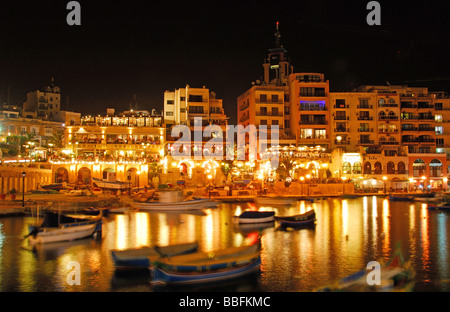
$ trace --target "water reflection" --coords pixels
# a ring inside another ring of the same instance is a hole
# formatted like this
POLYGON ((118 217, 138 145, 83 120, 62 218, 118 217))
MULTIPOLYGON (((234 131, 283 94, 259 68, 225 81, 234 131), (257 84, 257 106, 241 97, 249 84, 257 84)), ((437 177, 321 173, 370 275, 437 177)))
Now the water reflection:
POLYGON ((450 279, 448 247, 450 243, 447 230, 450 221, 448 213, 427 210, 426 205, 400 202, 389 202, 386 198, 372 196, 355 199, 342 199, 332 198, 314 202, 300 201, 290 207, 261 207, 245 204, 222 204, 216 209, 208 209, 199 213, 183 213, 143 212, 114 215, 104 218, 102 239, 89 239, 53 245, 45 245, 33 251, 17 247, 23 244, 21 237, 27 233, 27 224, 31 222, 31 218, 14 218, 0 219, 0 291, 107 291, 116 290, 151 291, 148 274, 134 278, 115 276, 110 253, 111 249, 124 249, 156 244, 165 245, 197 241, 201 250, 206 251, 247 244, 261 234, 262 252, 261 257, 262 261, 260 278, 246 286, 241 284, 238 289, 272 291, 310 291, 328 284, 362 268, 370 261, 380 259, 388 260, 396 243, 401 240, 405 257, 410 258, 417 273, 416 290, 449 290, 450 279), (277 215, 292 215, 315 209, 317 224, 313 227, 290 230, 280 230, 277 222, 260 225, 237 225, 232 222, 233 217, 248 209, 274 210, 277 215), (70 261, 79 261, 82 269, 82 286, 69 286, 66 281, 68 270, 67 266, 70 261))

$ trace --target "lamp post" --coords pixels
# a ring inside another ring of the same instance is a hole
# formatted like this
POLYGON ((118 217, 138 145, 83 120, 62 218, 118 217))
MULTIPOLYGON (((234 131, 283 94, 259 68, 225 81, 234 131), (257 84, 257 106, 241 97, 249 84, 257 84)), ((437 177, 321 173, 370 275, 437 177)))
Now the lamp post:
POLYGON ((386 184, 387 176, 383 176, 382 180, 383 178, 384 190, 384 194, 386 194, 386 184))
POLYGON ((129 195, 131 195, 131 171, 128 172, 128 178, 127 176, 129 183, 129 195))
POLYGON ((25 180, 26 172, 24 172, 26 171, 22 172, 23 182, 23 189, 22 204, 23 209, 25 206, 25 201, 24 197, 25 191, 25 180))
POLYGON ((139 193, 140 180, 139 182, 140 178, 140 173, 142 172, 138 171, 137 172, 137 182, 138 191, 139 193))

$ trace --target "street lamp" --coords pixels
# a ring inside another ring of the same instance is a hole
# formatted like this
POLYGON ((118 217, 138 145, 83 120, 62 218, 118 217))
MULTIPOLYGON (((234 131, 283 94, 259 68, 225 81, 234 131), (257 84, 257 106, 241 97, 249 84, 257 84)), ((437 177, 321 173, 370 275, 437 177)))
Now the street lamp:
POLYGON ((137 172, 137 181, 138 193, 139 191, 139 186, 140 180, 139 182, 140 177, 140 173, 142 172, 138 171, 137 172))
POLYGON ((386 194, 386 184, 387 176, 383 176, 382 180, 383 178, 384 190, 384 194, 386 194))
POLYGON ((23 189, 22 204, 23 209, 25 206, 25 201, 24 197, 25 191, 25 180, 26 172, 24 172, 26 171, 22 172, 23 182, 23 189))

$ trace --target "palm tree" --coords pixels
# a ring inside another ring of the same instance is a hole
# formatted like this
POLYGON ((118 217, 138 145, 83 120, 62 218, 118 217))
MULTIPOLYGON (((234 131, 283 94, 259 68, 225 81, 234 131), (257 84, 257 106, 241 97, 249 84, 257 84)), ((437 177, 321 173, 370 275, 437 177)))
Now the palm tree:
POLYGON ((62 131, 57 131, 57 132, 52 134, 52 136, 48 139, 48 143, 53 144, 53 147, 58 148, 63 148, 64 146, 64 132, 62 131))
POLYGON ((283 178, 281 179, 285 179, 288 177, 292 177, 293 173, 294 175, 294 170, 296 169, 297 163, 291 159, 282 159, 279 166, 277 169, 278 174, 283 178))

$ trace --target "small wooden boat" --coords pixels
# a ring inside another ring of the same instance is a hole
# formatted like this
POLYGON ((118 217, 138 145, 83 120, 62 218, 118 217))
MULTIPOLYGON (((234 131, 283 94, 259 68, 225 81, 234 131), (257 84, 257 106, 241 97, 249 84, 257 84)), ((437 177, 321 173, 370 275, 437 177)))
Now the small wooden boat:
POLYGON ((152 261, 152 269, 153 283, 158 284, 171 284, 198 283, 225 280, 244 275, 259 269, 260 263, 260 245, 256 244, 251 246, 233 247, 212 252, 201 252, 161 259, 158 261, 152 261))
POLYGON ((208 198, 199 198, 191 197, 187 199, 183 198, 182 192, 178 190, 164 190, 157 193, 157 200, 154 200, 153 197, 148 201, 136 201, 132 204, 141 211, 150 211, 154 210, 167 211, 192 210, 210 208, 211 200, 208 198))
POLYGON ((105 181, 100 179, 94 178, 92 178, 92 182, 99 188, 105 189, 124 190, 128 190, 130 187, 130 183, 126 182, 118 181, 113 182, 109 181, 105 181))
POLYGON ((257 196, 259 197, 255 197, 254 201, 256 204, 265 205, 290 205, 297 201, 297 199, 293 198, 286 197, 280 196, 257 196))
POLYGON ((152 278, 151 284, 158 285, 158 284, 167 285, 177 285, 214 283, 236 279, 260 271, 261 259, 258 257, 257 259, 249 263, 238 265, 223 269, 199 272, 173 272, 167 271, 162 268, 156 267, 152 268, 152 278))
POLYGON ((54 190, 58 191, 66 188, 66 183, 51 183, 53 184, 48 184, 44 185, 40 184, 39 183, 38 188, 41 188, 47 190, 54 190))
POLYGON ((192 210, 210 208, 210 203, 211 201, 207 198, 198 198, 200 199, 195 199, 182 201, 178 202, 133 202, 134 206, 141 211, 163 210, 166 211, 192 210))
POLYGON ((52 212, 48 212, 44 215, 44 219, 40 226, 30 225, 29 228, 29 234, 25 237, 28 237, 30 242, 34 244, 37 243, 50 243, 75 240, 85 238, 91 236, 96 232, 101 230, 102 221, 101 216, 84 216, 76 215, 78 216, 63 215, 59 213, 52 212))
POLYGON ((238 216, 234 216, 233 222, 238 223, 258 223, 273 222, 275 219, 275 212, 271 211, 245 211, 240 215, 238 216))
POLYGON ((151 261, 155 261, 161 257, 170 257, 196 252, 198 249, 198 242, 193 243, 179 244, 164 246, 143 247, 123 250, 112 250, 111 253, 115 266, 116 270, 121 270, 148 269, 151 265, 151 261))
POLYGON ((315 214, 315 210, 313 209, 301 214, 292 216, 280 217, 276 217, 282 227, 298 227, 312 224, 316 221, 315 214))
POLYGON ((439 210, 450 210, 450 202, 441 202, 439 203, 428 203, 427 208, 427 209, 432 210, 434 209, 439 210))
POLYGON ((389 198, 390 201, 413 201, 413 198, 409 196, 395 195, 390 195, 389 198))
POLYGON ((373 271, 364 269, 343 278, 332 285, 318 290, 324 292, 336 291, 341 292, 349 291, 352 292, 362 292, 373 291, 377 292, 406 291, 413 291, 415 273, 411 266, 410 262, 405 262, 398 246, 391 260, 385 264, 380 260, 380 281, 379 285, 368 285, 368 274, 373 271))

